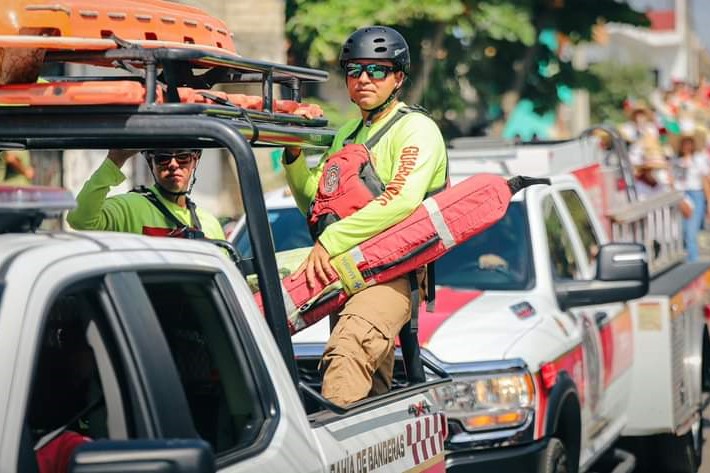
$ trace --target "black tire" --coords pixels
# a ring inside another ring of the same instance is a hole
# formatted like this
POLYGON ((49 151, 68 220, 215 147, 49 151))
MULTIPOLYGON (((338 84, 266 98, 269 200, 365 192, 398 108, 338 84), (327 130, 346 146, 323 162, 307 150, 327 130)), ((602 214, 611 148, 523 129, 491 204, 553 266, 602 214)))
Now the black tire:
POLYGON ((696 473, 700 466, 700 462, 702 458, 702 424, 696 433, 693 429, 682 436, 677 436, 670 434, 661 435, 656 438, 656 449, 664 473, 696 473))
POLYGON ((706 393, 710 392, 710 336, 706 327, 703 331, 702 352, 701 378, 702 388, 702 392, 706 393))
POLYGON ((569 458, 565 446, 561 440, 553 437, 549 442, 540 459, 538 470, 538 473, 569 473, 571 470, 569 466, 569 458))

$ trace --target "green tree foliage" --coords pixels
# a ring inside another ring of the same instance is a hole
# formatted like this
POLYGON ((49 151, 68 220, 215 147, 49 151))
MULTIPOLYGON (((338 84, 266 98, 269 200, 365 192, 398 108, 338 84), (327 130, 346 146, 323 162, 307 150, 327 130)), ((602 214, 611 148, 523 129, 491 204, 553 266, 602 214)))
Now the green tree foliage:
POLYGON ((590 95, 590 110, 592 123, 619 123, 626 120, 622 107, 624 100, 629 97, 644 98, 649 97, 654 88, 652 78, 647 66, 638 64, 627 65, 614 62, 605 62, 595 64, 590 67, 591 72, 600 78, 603 85, 596 93, 590 95))
POLYGON ((512 94, 515 100, 523 97, 531 99, 540 112, 551 110, 558 101, 558 85, 596 90, 600 87, 599 77, 592 72, 575 70, 562 50, 542 46, 537 38, 543 30, 548 29, 558 32, 571 44, 591 39, 594 25, 603 20, 641 25, 649 24, 646 17, 630 8, 625 1, 609 0, 406 0, 287 0, 287 30, 291 44, 291 54, 294 61, 316 67, 332 68, 336 66, 340 45, 351 32, 362 26, 380 24, 395 27, 409 40, 412 57, 412 71, 405 99, 426 106, 441 123, 456 121, 460 125, 451 127, 449 135, 469 133, 471 127, 490 118, 490 109, 500 109, 501 99, 507 94, 512 94), (461 116, 468 116, 468 125, 461 129, 461 116))

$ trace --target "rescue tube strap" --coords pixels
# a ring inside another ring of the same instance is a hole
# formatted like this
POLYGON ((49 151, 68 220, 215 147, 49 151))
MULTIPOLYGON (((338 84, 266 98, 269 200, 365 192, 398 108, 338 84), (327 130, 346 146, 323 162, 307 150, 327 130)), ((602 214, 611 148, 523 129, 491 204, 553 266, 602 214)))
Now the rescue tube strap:
MULTIPOLYGON (((286 311, 289 316, 297 311, 298 309, 296 305, 290 295, 288 291, 281 281, 280 287, 284 301, 286 311)), ((295 329, 299 329, 298 324, 294 324, 295 329)))
POLYGON ((426 299, 426 311, 430 313, 434 312, 435 308, 436 285, 435 278, 436 271, 435 270, 435 262, 427 264, 426 299))
MULTIPOLYGON (((386 134, 393 125, 407 114, 413 112, 423 113, 428 116, 427 112, 422 108, 415 108, 411 106, 405 106, 397 110, 395 116, 391 118, 388 122, 384 124, 382 128, 363 144, 369 149, 370 149, 386 134)), ((362 129, 364 122, 361 120, 355 130, 347 136, 343 142, 343 144, 352 144, 360 130, 362 129)))
POLYGON ((445 248, 448 249, 456 245, 456 242, 450 231, 438 206, 437 202, 433 199, 427 199, 422 202, 431 219, 433 225, 445 248))
MULTIPOLYGON (((140 187, 130 190, 141 195, 147 199, 165 216, 168 221, 181 231, 189 230, 189 227, 178 219, 157 197, 153 192, 153 191, 141 185, 140 187)), ((193 227, 202 235, 194 235, 203 239, 204 235, 201 231, 201 224, 196 212, 196 206, 190 199, 186 197, 188 209, 190 213, 193 227)))
POLYGON ((341 282, 346 293, 350 296, 364 289, 367 285, 362 274, 359 270, 356 262, 350 252, 346 252, 331 259, 331 264, 338 274, 341 282))
POLYGON ((410 286, 411 318, 402 328, 399 334, 406 374, 410 384, 421 383, 426 380, 422 362, 418 339, 419 292, 419 285, 416 271, 412 271, 408 275, 410 286))

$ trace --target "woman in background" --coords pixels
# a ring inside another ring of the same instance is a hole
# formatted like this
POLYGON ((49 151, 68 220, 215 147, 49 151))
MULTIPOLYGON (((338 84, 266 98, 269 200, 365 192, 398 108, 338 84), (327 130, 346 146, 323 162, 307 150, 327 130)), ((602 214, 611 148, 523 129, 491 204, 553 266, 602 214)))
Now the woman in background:
POLYGON ((698 129, 694 134, 684 134, 680 136, 678 147, 678 155, 673 164, 675 186, 677 190, 683 191, 692 205, 692 214, 683 220, 683 228, 685 245, 689 261, 697 261, 699 256, 698 234, 706 214, 707 208, 707 202, 710 197, 710 167, 709 158, 706 148, 706 138, 705 133, 698 129))

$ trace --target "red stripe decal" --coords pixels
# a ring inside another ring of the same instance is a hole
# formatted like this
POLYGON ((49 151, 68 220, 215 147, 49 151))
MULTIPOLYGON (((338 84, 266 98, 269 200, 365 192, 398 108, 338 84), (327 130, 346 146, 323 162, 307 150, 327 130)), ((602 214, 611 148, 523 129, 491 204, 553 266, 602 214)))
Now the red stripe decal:
POLYGON ((406 427, 407 439, 407 445, 412 445, 412 428, 411 424, 408 424, 406 427))
POLYGON ((153 227, 143 226, 142 231, 143 234, 149 236, 161 236, 166 237, 170 235, 173 230, 168 228, 153 227))
MULTIPOLYGON (((447 288, 437 289, 434 312, 427 312, 425 303, 421 305, 419 311, 419 341, 421 346, 426 346, 432 336, 439 327, 462 307, 482 295, 483 291, 464 291, 447 288)), ((398 346, 400 341, 397 341, 398 346)))
POLYGON ((422 459, 425 461, 430 457, 427 447, 426 441, 422 441, 418 443, 421 445, 422 451, 422 459))
POLYGON ((604 386, 608 387, 613 381, 630 368, 633 360, 633 349, 632 318, 627 308, 620 314, 614 317, 612 321, 601 328, 600 334, 602 346, 604 366, 604 386))
MULTIPOLYGON (((583 371, 583 349, 581 344, 574 347, 558 358, 550 362, 542 364, 552 366, 557 373, 566 372, 572 379, 577 388, 581 404, 584 406, 585 402, 585 381, 583 371)), ((543 428, 544 424, 544 417, 546 412, 547 396, 541 371, 539 371, 534 374, 539 403, 537 411, 536 428, 536 434, 540 436, 544 434, 543 428)))

